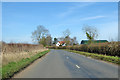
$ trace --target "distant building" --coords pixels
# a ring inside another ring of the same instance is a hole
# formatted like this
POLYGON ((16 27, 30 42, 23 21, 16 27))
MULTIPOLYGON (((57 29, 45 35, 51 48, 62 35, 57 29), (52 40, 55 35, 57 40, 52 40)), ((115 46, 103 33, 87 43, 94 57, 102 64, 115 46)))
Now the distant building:
MULTIPOLYGON (((94 40, 93 43, 102 43, 109 42, 107 40, 94 40)), ((83 40, 82 39, 81 44, 88 44, 89 42, 89 40, 83 40)))
POLYGON ((58 41, 56 45, 57 46, 66 46, 66 43, 63 41, 58 41))

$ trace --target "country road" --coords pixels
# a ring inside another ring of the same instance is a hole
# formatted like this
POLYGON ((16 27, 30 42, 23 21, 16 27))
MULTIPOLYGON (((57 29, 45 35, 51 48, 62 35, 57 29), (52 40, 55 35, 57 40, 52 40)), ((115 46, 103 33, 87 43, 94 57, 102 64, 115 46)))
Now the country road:
POLYGON ((69 52, 62 50, 51 50, 46 56, 32 64, 31 66, 22 71, 13 77, 16 78, 118 78, 118 66, 113 64, 108 63, 101 61, 89 58, 90 57, 85 57, 81 55, 69 52))

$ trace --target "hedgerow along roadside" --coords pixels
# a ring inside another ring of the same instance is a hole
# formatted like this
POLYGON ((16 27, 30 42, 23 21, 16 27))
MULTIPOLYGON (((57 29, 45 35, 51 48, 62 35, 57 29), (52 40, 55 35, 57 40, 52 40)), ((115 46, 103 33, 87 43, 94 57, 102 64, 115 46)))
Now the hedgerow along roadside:
POLYGON ((101 60, 113 63, 120 65, 120 57, 115 56, 117 57, 114 56, 110 56, 99 54, 91 53, 79 51, 73 50, 63 49, 67 51, 76 53, 87 56, 87 57, 91 57, 95 59, 101 60))
POLYGON ((21 60, 17 62, 10 62, 9 64, 2 66, 2 78, 3 80, 9 78, 10 78, 16 73, 23 69, 29 65, 37 59, 43 56, 51 50, 47 50, 47 51, 40 52, 37 54, 29 58, 25 58, 24 60, 24 58, 21 60))
POLYGON ((99 54, 111 56, 116 56, 120 57, 120 42, 110 42, 108 43, 103 43, 89 44, 84 44, 72 46, 58 46, 60 47, 54 46, 49 46, 46 48, 55 49, 66 49, 80 51, 86 52, 99 54))

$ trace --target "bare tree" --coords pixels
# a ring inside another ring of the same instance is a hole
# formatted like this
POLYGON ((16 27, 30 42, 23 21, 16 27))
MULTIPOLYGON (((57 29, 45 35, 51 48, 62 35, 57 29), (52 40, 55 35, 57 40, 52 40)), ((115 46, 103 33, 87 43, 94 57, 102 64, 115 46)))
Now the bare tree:
POLYGON ((63 32, 64 37, 69 36, 70 36, 71 33, 69 29, 67 29, 64 31, 63 32))
POLYGON ((52 44, 52 38, 49 34, 46 38, 46 45, 51 46, 52 44))
POLYGON ((46 38, 44 37, 42 37, 39 42, 39 44, 43 44, 41 45, 46 46, 46 38))
POLYGON ((58 37, 58 41, 63 41, 64 39, 64 37, 60 37, 59 39, 58 37))
POLYGON ((98 32, 96 28, 88 25, 85 25, 82 29, 86 34, 86 35, 89 40, 95 40, 98 36, 98 32))
POLYGON ((78 42, 76 37, 72 37, 74 38, 71 38, 70 43, 70 45, 77 45, 78 43, 78 42))
POLYGON ((66 45, 70 45, 70 40, 72 39, 68 36, 67 35, 64 39, 64 40, 66 44, 66 45))
POLYGON ((49 31, 43 26, 41 25, 40 24, 34 32, 32 32, 32 40, 40 44, 44 44, 45 46, 45 42, 43 42, 49 33, 49 31))
POLYGON ((73 45, 77 45, 78 43, 77 38, 75 37, 73 37, 73 45))
POLYGON ((66 45, 70 45, 70 35, 71 33, 69 29, 67 29, 64 31, 63 32, 64 39, 63 39, 66 43, 66 45))

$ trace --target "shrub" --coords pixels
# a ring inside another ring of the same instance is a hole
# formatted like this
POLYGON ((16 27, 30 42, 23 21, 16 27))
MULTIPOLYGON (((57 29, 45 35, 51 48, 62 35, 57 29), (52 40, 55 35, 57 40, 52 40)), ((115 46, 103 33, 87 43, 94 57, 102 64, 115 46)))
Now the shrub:
POLYGON ((62 47, 62 46, 56 48, 56 46, 53 46, 47 48, 56 49, 68 49, 72 50, 81 51, 93 53, 106 55, 115 56, 119 56, 120 58, 120 47, 119 49, 120 45, 120 42, 108 42, 106 43, 95 43, 87 45, 84 45, 82 44, 78 46, 66 46, 62 47))

